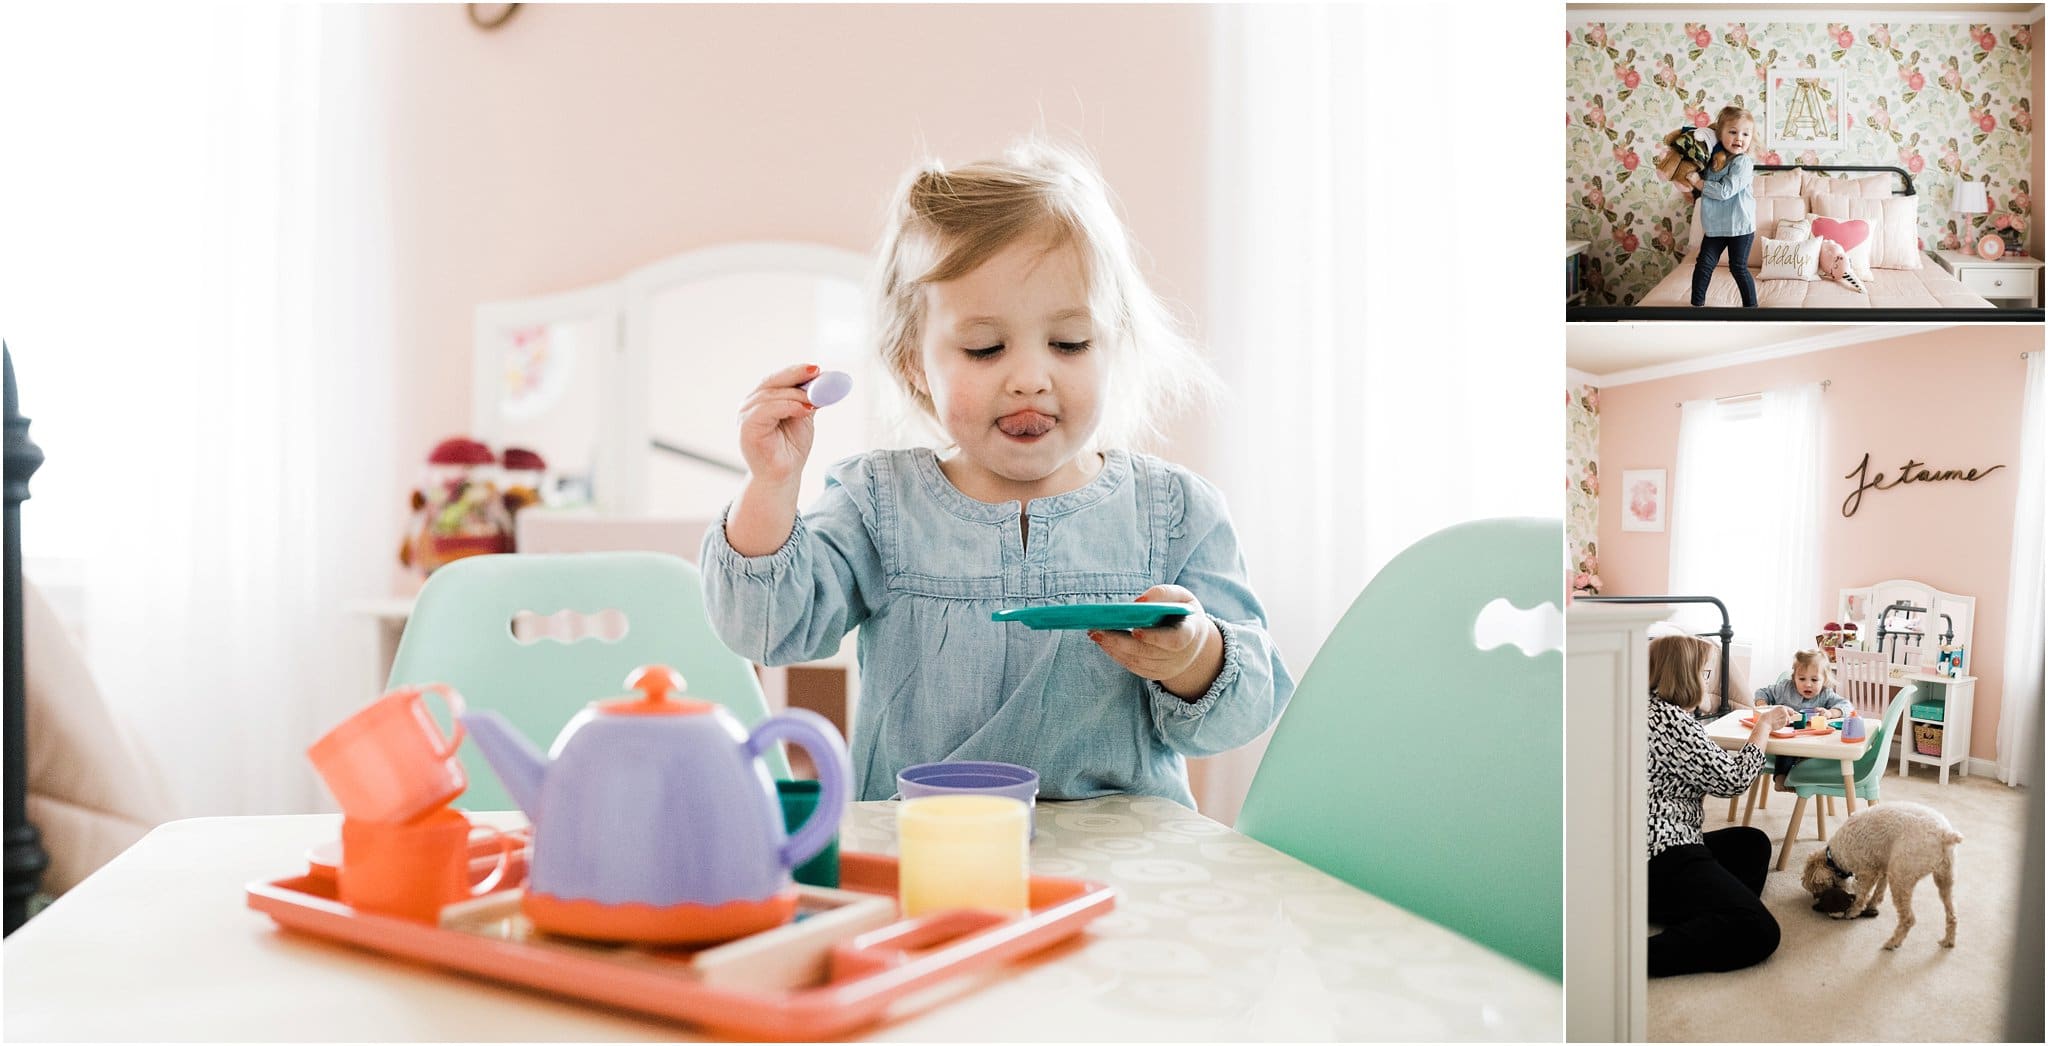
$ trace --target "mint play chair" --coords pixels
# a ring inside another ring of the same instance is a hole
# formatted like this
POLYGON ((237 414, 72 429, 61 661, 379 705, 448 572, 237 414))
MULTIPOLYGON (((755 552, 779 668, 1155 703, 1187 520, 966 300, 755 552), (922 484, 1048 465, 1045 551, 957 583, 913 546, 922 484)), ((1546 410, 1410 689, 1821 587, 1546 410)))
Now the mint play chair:
POLYGON ((1236 827, 1249 836, 1561 980, 1563 884, 1562 654, 1555 648, 1526 653, 1515 643, 1479 650, 1474 629, 1481 616, 1550 617, 1547 635, 1562 635, 1563 539, 1556 519, 1493 519, 1457 525, 1424 538, 1397 556, 1374 577, 1335 628, 1305 672, 1255 775, 1236 827))
MULTIPOLYGON (((750 663, 723 645, 705 618, 699 569, 679 557, 650 552, 595 552, 591 553, 486 555, 460 559, 433 572, 419 595, 400 642, 386 689, 435 681, 451 684, 471 707, 497 710, 543 751, 549 748, 564 725, 591 701, 630 693, 625 679, 639 665, 669 664, 685 677, 687 696, 719 703, 749 728, 767 716, 766 701, 750 663), (564 610, 588 615, 615 608, 625 615, 625 633, 613 641, 588 636, 569 643, 550 638, 524 643, 514 638, 511 621, 522 610, 545 616, 564 610)), ((473 810, 514 809, 514 804, 474 745, 464 742, 460 756, 470 784, 456 805, 473 810)), ((782 779, 791 776, 779 744, 766 753, 772 773, 782 779)))
MULTIPOLYGON (((1787 784, 1797 796, 1776 868, 1783 871, 1788 865, 1790 849, 1797 836, 1809 797, 1847 797, 1840 762, 1830 759, 1806 759, 1793 768, 1787 776, 1787 784)), ((1882 721, 1862 756, 1856 760, 1852 773, 1855 796, 1874 805, 1880 798, 1880 784, 1888 757, 1888 745, 1904 710, 1917 692, 1917 686, 1905 686, 1886 707, 1882 721)), ((1816 825, 1819 838, 1826 838, 1825 811, 1816 803, 1816 825)))

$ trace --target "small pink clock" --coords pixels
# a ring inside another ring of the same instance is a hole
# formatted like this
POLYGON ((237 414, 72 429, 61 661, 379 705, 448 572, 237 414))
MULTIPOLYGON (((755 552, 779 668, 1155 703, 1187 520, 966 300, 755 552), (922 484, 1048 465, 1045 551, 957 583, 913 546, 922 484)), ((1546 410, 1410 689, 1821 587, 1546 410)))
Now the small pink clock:
POLYGON ((1976 252, 1987 261, 1994 261, 2000 258, 2004 254, 2006 247, 2004 240, 1995 233, 1987 233, 1980 238, 1976 245, 1976 252))

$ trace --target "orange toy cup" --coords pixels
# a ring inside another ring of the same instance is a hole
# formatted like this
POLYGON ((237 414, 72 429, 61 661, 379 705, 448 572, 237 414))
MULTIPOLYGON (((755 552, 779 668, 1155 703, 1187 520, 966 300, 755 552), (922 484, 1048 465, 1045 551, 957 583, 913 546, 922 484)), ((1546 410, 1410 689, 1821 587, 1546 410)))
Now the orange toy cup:
POLYGON ((517 841, 495 828, 472 824, 462 812, 447 807, 410 822, 383 822, 344 818, 338 889, 343 902, 358 910, 435 923, 443 906, 489 893, 502 883, 517 841), (498 841, 498 863, 479 883, 470 882, 470 856, 474 833, 486 833, 482 839, 498 841))
POLYGON ((367 821, 399 822, 421 817, 446 805, 466 788, 467 778, 455 754, 466 733, 457 718, 465 708, 459 693, 442 683, 396 689, 356 712, 310 746, 306 752, 347 817, 367 821), (427 710, 423 696, 428 690, 440 695, 448 708, 453 733, 445 738, 427 710))

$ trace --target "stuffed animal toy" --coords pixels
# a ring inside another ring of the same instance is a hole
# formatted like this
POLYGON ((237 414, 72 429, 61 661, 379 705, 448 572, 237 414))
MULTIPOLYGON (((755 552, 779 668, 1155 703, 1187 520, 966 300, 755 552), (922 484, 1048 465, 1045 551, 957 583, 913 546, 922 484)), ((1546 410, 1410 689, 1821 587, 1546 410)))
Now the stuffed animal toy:
MULTIPOLYGON (((1853 905, 1854 895, 1839 885, 1834 885, 1827 888, 1819 895, 1811 909, 1829 915, 1846 912, 1853 905)), ((1876 915, 1877 907, 1873 905, 1864 910, 1860 917, 1868 918, 1876 915)))
POLYGON ((1848 251, 1833 240, 1822 238, 1818 275, 1823 278, 1835 281, 1860 294, 1868 293, 1854 272, 1849 260, 1848 251))
POLYGON ((1656 165, 1657 175, 1680 186, 1689 195, 1696 195, 1697 191, 1688 184, 1691 175, 1708 170, 1716 143, 1716 135, 1712 129, 1686 126, 1669 133, 1663 140, 1668 150, 1656 165))

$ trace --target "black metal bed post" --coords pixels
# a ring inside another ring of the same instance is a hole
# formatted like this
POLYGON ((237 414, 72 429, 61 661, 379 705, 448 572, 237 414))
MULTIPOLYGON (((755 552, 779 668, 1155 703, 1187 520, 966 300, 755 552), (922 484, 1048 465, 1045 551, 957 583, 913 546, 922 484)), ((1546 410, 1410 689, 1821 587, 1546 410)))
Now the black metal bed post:
POLYGON ((1719 680, 1722 702, 1720 706, 1725 711, 1728 699, 1730 649, 1733 634, 1728 611, 1724 603, 1716 597, 1706 596, 1576 596, 1574 601, 1626 604, 1655 604, 1700 603, 1712 604, 1718 609, 1721 617, 1721 627, 1715 634, 1721 639, 1719 652, 1720 666, 1719 680))
POLYGON ((29 901, 40 888, 42 874, 49 864, 37 830, 26 818, 27 762, 25 671, 23 643, 19 504, 29 497, 28 479, 43 462, 43 454, 28 435, 29 420, 20 415, 10 353, 0 342, 0 362, 4 362, 5 563, 4 567, 5 659, 4 669, 5 799, 4 852, 5 888, 4 934, 10 934, 26 920, 29 901))

